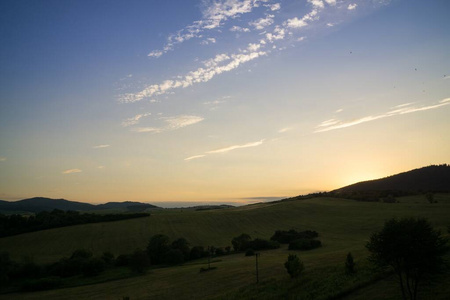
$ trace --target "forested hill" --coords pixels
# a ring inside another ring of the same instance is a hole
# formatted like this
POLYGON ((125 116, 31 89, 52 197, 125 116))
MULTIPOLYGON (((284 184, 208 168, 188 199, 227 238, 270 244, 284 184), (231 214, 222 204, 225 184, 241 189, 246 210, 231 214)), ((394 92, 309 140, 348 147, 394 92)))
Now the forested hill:
POLYGON ((158 208, 158 207, 150 204, 126 201, 127 202, 110 202, 105 204, 95 205, 87 203, 78 202, 61 199, 54 199, 39 197, 27 199, 12 202, 8 201, 0 201, 0 211, 14 211, 31 212, 35 213, 43 211, 51 211, 55 209, 66 211, 70 210, 73 211, 92 211, 104 209, 125 209, 133 211, 143 210, 149 208, 158 208))
POLYGON ((333 191, 331 192, 337 194, 341 193, 371 191, 397 191, 413 193, 430 192, 450 192, 450 165, 445 164, 443 165, 433 165, 417 169, 387 177, 380 179, 361 182, 354 184, 333 191))

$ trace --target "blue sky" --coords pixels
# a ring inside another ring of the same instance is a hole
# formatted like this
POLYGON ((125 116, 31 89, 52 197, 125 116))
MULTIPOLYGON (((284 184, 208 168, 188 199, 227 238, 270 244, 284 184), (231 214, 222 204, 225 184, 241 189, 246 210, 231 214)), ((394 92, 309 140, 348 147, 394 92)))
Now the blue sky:
POLYGON ((10 200, 36 196, 44 196, 90 202, 135 200, 148 202, 177 201, 248 203, 255 199, 292 196, 310 192, 328 190, 358 181, 385 176, 430 164, 449 163, 450 149, 450 40, 448 15, 449 1, 385 0, 358 1, 320 0, 251 0, 155 1, 1 1, 0 9, 0 198, 10 200))

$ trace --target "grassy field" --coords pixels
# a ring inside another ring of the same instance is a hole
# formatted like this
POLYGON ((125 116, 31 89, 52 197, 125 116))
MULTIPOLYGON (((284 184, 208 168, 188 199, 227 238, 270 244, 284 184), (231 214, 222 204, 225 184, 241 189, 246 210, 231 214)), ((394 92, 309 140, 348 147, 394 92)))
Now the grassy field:
POLYGON ((351 251, 360 266, 364 266, 367 253, 364 247, 371 233, 380 229, 387 218, 404 216, 423 217, 429 219, 433 226, 447 235, 447 227, 450 223, 450 195, 436 195, 437 204, 429 204, 423 196, 401 198, 400 203, 392 204, 359 202, 341 199, 321 198, 255 205, 219 210, 202 211, 182 210, 166 210, 155 212, 150 217, 109 223, 91 224, 49 230, 0 239, 0 249, 9 252, 14 259, 32 255, 37 262, 52 262, 69 255, 75 250, 81 248, 91 249, 97 255, 109 250, 116 255, 131 252, 137 248, 145 248, 151 236, 158 233, 166 234, 171 238, 185 237, 192 245, 229 246, 234 236, 244 232, 254 237, 268 238, 278 229, 316 230, 320 235, 323 247, 316 250, 297 253, 305 264, 305 275, 301 282, 290 281, 283 264, 290 252, 285 248, 262 252, 260 259, 260 285, 255 285, 255 257, 244 257, 242 253, 219 257, 220 261, 213 263, 218 269, 203 273, 198 272, 205 262, 198 261, 176 267, 152 269, 147 275, 92 285, 43 292, 2 295, 0 299, 57 299, 63 297, 69 299, 121 299, 124 295, 134 299, 195 299, 202 298, 233 299, 276 299, 281 295, 289 300, 292 295, 297 295, 299 299, 320 299, 362 286, 344 299, 384 299, 375 297, 366 298, 371 288, 378 286, 389 292, 392 299, 398 298, 397 290, 390 280, 376 280, 363 272, 355 278, 343 279, 343 264, 347 253, 351 251), (374 283, 365 286, 365 281, 374 283))

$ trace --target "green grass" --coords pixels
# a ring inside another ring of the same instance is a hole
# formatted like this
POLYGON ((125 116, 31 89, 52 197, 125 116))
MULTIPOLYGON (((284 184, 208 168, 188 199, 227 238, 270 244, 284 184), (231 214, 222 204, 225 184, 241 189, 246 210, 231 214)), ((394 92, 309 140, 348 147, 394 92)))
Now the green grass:
MULTIPOLYGON (((160 232, 172 238, 184 237, 193 245, 229 246, 233 237, 244 232, 255 238, 268 238, 278 229, 317 230, 324 247, 304 252, 288 251, 286 247, 270 251, 263 251, 260 258, 260 279, 262 284, 255 286, 255 257, 246 257, 242 254, 224 256, 211 265, 218 269, 200 273, 201 262, 197 261, 178 267, 152 269, 147 275, 96 284, 51 291, 3 295, 0 299, 59 299, 63 294, 65 299, 118 299, 126 295, 134 299, 182 299, 191 298, 246 299, 235 295, 245 295, 250 298, 252 293, 260 293, 261 299, 277 299, 279 295, 298 295, 298 299, 310 299, 315 292, 321 292, 315 298, 338 294, 356 287, 362 287, 347 295, 347 299, 370 290, 371 286, 383 285, 383 281, 374 282, 371 274, 361 273, 352 281, 339 282, 347 252, 351 251, 359 265, 363 265, 367 254, 365 247, 371 233, 382 228, 384 220, 394 217, 423 217, 429 219, 433 226, 445 233, 450 222, 450 195, 436 195, 437 204, 429 204, 423 196, 401 198, 400 203, 392 204, 359 202, 341 199, 319 198, 208 211, 166 210, 154 212, 150 217, 109 223, 89 224, 49 230, 0 239, 0 249, 8 251, 14 259, 31 255, 37 262, 51 262, 70 255, 75 249, 86 248, 99 255, 104 251, 110 251, 115 254, 129 253, 138 248, 145 248, 150 237, 160 232), (305 264, 305 277, 295 285, 289 278, 283 265, 289 253, 297 253, 305 264)), ((396 290, 394 286, 390 295, 395 295, 396 290)))

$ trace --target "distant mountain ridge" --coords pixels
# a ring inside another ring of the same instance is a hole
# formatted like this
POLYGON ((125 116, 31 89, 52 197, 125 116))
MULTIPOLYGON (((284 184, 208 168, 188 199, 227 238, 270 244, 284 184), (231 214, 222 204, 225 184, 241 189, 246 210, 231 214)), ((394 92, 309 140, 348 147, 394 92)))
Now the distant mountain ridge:
POLYGON ((128 201, 122 202, 110 202, 103 204, 96 205, 87 203, 66 200, 64 199, 54 199, 42 197, 36 197, 32 198, 12 202, 8 201, 0 200, 0 211, 20 211, 36 213, 42 211, 51 211, 55 209, 63 210, 82 211, 91 211, 107 209, 127 209, 131 211, 142 210, 149 208, 159 208, 157 206, 145 203, 128 201))
POLYGON ((433 165, 405 172, 379 179, 360 182, 331 191, 337 193, 342 192, 375 191, 387 191, 391 190, 393 191, 416 192, 414 193, 423 192, 450 192, 450 165, 444 164, 442 165, 433 165))

